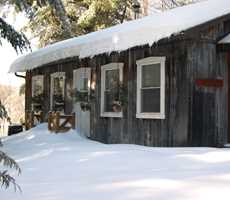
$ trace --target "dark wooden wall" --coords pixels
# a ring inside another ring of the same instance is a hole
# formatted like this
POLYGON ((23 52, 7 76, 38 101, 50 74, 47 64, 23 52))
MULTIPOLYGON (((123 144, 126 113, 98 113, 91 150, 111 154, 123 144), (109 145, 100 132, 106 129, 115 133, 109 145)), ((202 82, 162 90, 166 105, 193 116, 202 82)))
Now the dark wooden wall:
POLYGON ((91 114, 91 135, 93 139, 108 143, 132 143, 153 146, 183 146, 187 145, 187 132, 188 128, 187 117, 183 117, 188 113, 188 106, 184 96, 187 96, 187 78, 183 75, 186 64, 186 41, 178 41, 174 43, 169 43, 159 46, 150 48, 148 47, 135 48, 120 54, 114 54, 110 56, 103 55, 90 60, 89 66, 94 66, 93 70, 97 75, 96 100, 95 100, 91 114), (138 60, 150 56, 166 56, 166 120, 152 119, 136 119, 136 81, 137 73, 136 60, 138 60), (123 118, 104 118, 100 117, 100 90, 101 86, 100 77, 100 66, 112 62, 124 62, 124 84, 128 89, 128 105, 123 112, 123 118))
MULTIPOLYGON (((46 117, 50 109, 50 98, 51 78, 50 78, 52 73, 59 72, 65 72, 66 79, 65 80, 65 113, 69 114, 72 112, 73 106, 72 90, 73 84, 73 70, 78 67, 77 66, 77 59, 72 58, 74 59, 68 60, 67 60, 57 63, 55 63, 35 69, 27 73, 31 74, 31 76, 40 75, 44 75, 44 93, 45 99, 43 103, 43 110, 46 114, 46 117)), ((31 92, 26 95, 26 97, 28 104, 26 104, 26 110, 30 110, 31 108, 31 92)), ((31 90, 31 79, 29 83, 28 81, 28 87, 27 85, 28 90, 31 90)))
MULTIPOLYGON (((163 40, 151 47, 146 46, 138 47, 119 53, 114 53, 110 55, 105 54, 97 56, 91 59, 87 59, 79 60, 75 58, 68 60, 62 61, 38 68, 30 72, 32 75, 41 74, 45 75, 45 95, 47 99, 44 103, 44 111, 49 112, 50 84, 50 74, 58 71, 62 71, 66 72, 66 97, 65 112, 68 113, 72 112, 73 104, 71 93, 73 82, 73 70, 79 67, 91 67, 92 71, 92 75, 96 80, 96 88, 95 92, 96 98, 92 103, 91 114, 91 138, 106 143, 128 143, 152 146, 220 146, 227 142, 228 118, 227 114, 228 106, 228 76, 227 53, 218 51, 217 48, 217 40, 228 32, 229 23, 224 20, 217 20, 204 26, 187 31, 183 36, 177 37, 171 40, 163 40), (165 98, 166 112, 166 119, 162 120, 158 119, 136 119, 136 81, 137 73, 136 60, 150 56, 166 56, 166 94, 165 98), (124 63, 124 84, 128 89, 128 104, 123 113, 123 118, 106 118, 100 117, 101 66, 113 62, 120 62, 124 63), (199 87, 195 84, 197 79, 222 79, 225 85, 221 88, 203 87, 199 87)), ((28 93, 26 106, 29 108, 30 104, 30 97, 28 93)), ((28 80, 27 86, 28 88, 30 83, 28 80)))

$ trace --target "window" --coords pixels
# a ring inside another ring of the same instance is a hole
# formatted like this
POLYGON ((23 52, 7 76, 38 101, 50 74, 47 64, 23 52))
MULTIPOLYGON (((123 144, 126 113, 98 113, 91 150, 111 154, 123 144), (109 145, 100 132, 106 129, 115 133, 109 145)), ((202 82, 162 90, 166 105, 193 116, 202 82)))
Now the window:
POLYGON ((78 68, 76 71, 75 69, 73 74, 74 76, 73 82, 75 83, 73 85, 75 93, 75 102, 79 102, 77 103, 84 102, 89 102, 90 99, 89 98, 91 83, 91 69, 89 68, 78 68))
POLYGON ((136 113, 137 118, 158 119, 164 119, 165 117, 165 57, 150 57, 140 60, 137 61, 137 115, 136 113))
POLYGON ((42 75, 37 75, 32 77, 32 110, 35 111, 40 111, 42 110, 42 106, 44 103, 44 76, 42 75))
POLYGON ((59 72, 51 74, 51 102, 50 107, 51 105, 51 110, 58 111, 64 111, 64 106, 65 88, 65 73, 63 72, 59 72))
POLYGON ((118 105, 120 100, 119 97, 120 84, 122 83, 123 79, 123 63, 111 63, 101 67, 101 116, 106 117, 122 117, 122 113, 121 109, 117 109, 117 103, 118 105))
POLYGON ((43 95, 44 85, 43 83, 44 79, 43 75, 35 75, 37 76, 33 76, 32 79, 32 97, 35 97, 43 95))

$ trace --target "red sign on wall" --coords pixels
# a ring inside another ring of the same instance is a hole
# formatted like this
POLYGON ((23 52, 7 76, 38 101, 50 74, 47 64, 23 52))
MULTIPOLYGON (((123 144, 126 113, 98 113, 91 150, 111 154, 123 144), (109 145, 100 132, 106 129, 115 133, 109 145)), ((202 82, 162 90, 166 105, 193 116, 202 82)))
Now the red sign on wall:
POLYGON ((222 79, 197 79, 196 81, 196 85, 200 87, 211 87, 218 88, 222 88, 224 84, 222 79))

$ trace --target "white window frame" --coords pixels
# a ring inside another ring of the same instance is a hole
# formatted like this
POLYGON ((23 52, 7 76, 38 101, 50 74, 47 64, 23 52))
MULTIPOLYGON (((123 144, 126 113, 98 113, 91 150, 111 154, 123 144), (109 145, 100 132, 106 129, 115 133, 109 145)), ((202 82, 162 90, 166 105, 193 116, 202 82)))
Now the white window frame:
POLYGON ((121 118, 123 117, 123 112, 105 112, 104 110, 104 106, 105 98, 104 100, 105 84, 105 77, 106 71, 119 69, 119 80, 121 84, 123 81, 123 68, 124 64, 122 63, 110 63, 102 66, 101 67, 101 117, 121 118))
MULTIPOLYGON (((82 68, 79 68, 73 71, 73 80, 74 84, 73 85, 73 89, 80 89, 76 87, 78 85, 76 85, 79 78, 80 78, 82 82, 82 78, 87 78, 88 80, 88 93, 90 93, 91 85, 91 68, 87 67, 86 68, 80 67, 82 68), (79 76, 79 73, 81 77, 77 77, 78 74, 79 76)), ((82 84, 82 83, 83 82, 79 83, 82 84)))
POLYGON ((66 79, 65 74, 65 72, 54 72, 56 73, 52 73, 51 76, 51 83, 50 98, 50 108, 52 111, 53 107, 53 91, 54 93, 53 89, 55 88, 53 88, 54 84, 54 78, 62 77, 64 78, 64 87, 62 92, 63 94, 64 99, 65 97, 65 84, 66 80, 65 79, 66 79))
POLYGON ((34 90, 35 83, 37 80, 41 79, 42 83, 42 91, 44 94, 44 75, 34 75, 36 76, 32 76, 32 97, 34 97, 35 93, 35 88, 34 90))
POLYGON ((137 111, 136 116, 137 118, 150 119, 165 119, 165 65, 166 57, 149 57, 147 58, 146 58, 136 61, 137 67, 137 111), (141 112, 141 99, 142 79, 142 67, 146 65, 150 65, 152 64, 160 64, 160 71, 161 75, 160 80, 161 81, 160 88, 160 111, 159 113, 147 112, 141 112))

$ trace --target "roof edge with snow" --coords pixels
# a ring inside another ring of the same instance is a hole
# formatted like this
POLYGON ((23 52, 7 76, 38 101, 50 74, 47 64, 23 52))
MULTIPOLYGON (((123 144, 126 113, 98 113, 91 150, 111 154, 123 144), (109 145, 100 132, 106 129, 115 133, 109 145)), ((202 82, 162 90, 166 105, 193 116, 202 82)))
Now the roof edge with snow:
POLYGON ((217 43, 221 44, 230 44, 230 34, 227 35, 227 36, 222 39, 217 43))
POLYGON ((161 13, 154 13, 153 15, 145 17, 141 19, 131 21, 102 30, 56 43, 43 48, 21 57, 14 61, 10 67, 10 72, 23 72, 29 70, 60 60, 73 57, 85 58, 90 57, 104 53, 118 52, 123 51, 136 46, 147 45, 147 44, 151 46, 155 43, 164 38, 167 38, 171 36, 213 20, 228 14, 230 14, 229 0, 208 0, 177 8, 161 13))

